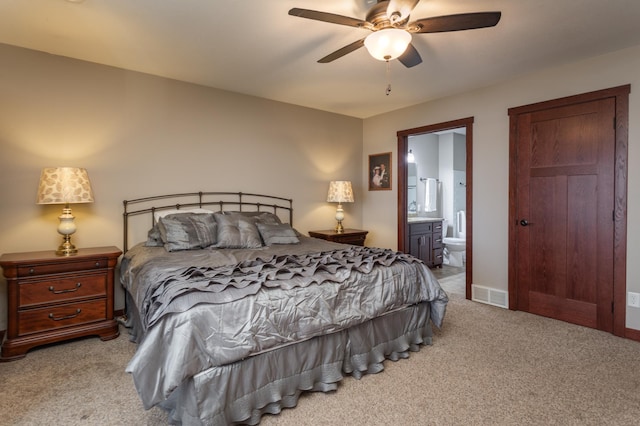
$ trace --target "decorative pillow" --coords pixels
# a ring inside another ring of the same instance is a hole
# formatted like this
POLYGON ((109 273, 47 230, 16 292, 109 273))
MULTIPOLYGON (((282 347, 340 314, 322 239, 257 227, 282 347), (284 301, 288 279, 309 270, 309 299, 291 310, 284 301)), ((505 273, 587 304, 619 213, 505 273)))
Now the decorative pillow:
POLYGON ((185 208, 183 209, 177 209, 159 210, 154 212, 154 222, 158 222, 160 218, 170 215, 177 214, 193 213, 206 214, 210 214, 214 212, 208 209, 198 208, 185 208))
POLYGON ((266 224, 257 222, 256 226, 266 246, 277 244, 296 244, 300 242, 293 228, 288 224, 266 224))
POLYGON ((211 213, 204 214, 200 213, 183 213, 179 214, 171 214, 160 218, 158 225, 159 231, 166 250, 170 252, 175 251, 206 248, 215 244, 217 240, 217 224, 214 215, 211 213))
POLYGON ((259 233, 253 220, 242 215, 238 214, 222 214, 216 213, 214 216, 218 224, 217 231, 217 243, 216 247, 221 248, 258 248, 262 247, 262 241, 259 233))
POLYGON ((164 242, 162 241, 162 237, 159 229, 159 225, 156 223, 148 232, 148 237, 145 246, 150 247, 160 247, 164 246, 164 242))
POLYGON ((233 211, 228 212, 224 212, 225 215, 237 215, 254 220, 256 223, 258 222, 270 224, 280 224, 282 223, 279 217, 275 214, 270 212, 256 211, 245 212, 233 211))

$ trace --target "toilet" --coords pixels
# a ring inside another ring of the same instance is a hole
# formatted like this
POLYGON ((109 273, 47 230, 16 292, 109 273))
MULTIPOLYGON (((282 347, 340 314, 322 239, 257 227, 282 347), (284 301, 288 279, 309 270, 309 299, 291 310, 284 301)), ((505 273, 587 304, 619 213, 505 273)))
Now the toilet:
MULTIPOLYGON (((444 255, 443 263, 450 266, 461 267, 465 266, 466 260, 466 220, 465 211, 461 210, 456 213, 456 220, 453 227, 453 237, 443 237, 444 251, 443 249, 444 255)), ((447 233, 447 221, 446 218, 443 222, 443 228, 447 233)))

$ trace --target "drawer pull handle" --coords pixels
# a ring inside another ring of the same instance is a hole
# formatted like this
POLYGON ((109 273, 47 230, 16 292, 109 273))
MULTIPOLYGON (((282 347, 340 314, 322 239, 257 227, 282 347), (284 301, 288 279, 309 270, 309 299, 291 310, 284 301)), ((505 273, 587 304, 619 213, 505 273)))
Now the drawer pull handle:
POLYGON ((53 313, 51 313, 47 316, 51 319, 55 321, 59 321, 63 320, 70 319, 77 317, 81 312, 81 309, 77 308, 75 314, 73 314, 61 317, 55 317, 53 313))
POLYGON ((49 291, 53 293, 54 294, 59 294, 72 292, 79 291, 77 290, 81 287, 81 283, 79 281, 75 286, 74 288, 62 290, 54 290, 56 289, 52 286, 49 287, 49 291))
POLYGON ((96 262, 95 265, 95 267, 100 267, 100 262, 96 262))
POLYGON ((30 268, 29 270, 29 274, 33 274, 35 273, 35 269, 34 268, 30 268))
POLYGON ((442 239, 437 239, 436 242, 441 243, 442 241, 442 239))

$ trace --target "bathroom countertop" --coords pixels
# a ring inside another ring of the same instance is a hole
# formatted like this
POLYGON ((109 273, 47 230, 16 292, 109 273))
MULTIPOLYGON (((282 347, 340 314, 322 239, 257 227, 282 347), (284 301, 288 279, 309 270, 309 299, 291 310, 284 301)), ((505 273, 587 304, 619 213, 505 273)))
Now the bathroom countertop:
POLYGON ((415 216, 417 217, 408 217, 407 220, 408 223, 428 222, 436 222, 441 221, 444 219, 442 218, 435 218, 423 217, 419 217, 415 216))

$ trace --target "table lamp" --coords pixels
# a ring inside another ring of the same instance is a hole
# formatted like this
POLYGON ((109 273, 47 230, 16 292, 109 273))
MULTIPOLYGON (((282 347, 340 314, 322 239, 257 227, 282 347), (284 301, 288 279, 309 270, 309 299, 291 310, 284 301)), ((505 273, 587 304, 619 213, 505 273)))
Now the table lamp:
POLYGON ((63 237, 63 242, 57 249, 56 254, 62 256, 68 256, 76 254, 77 250, 71 242, 71 236, 76 230, 76 226, 74 222, 74 217, 71 212, 70 204, 81 203, 89 203, 94 201, 92 190, 87 172, 84 168, 68 167, 54 167, 50 168, 44 168, 41 173, 37 196, 37 204, 65 204, 62 213, 59 217, 58 231, 63 237))
POLYGON ((354 202, 352 186, 350 181, 331 181, 330 184, 327 198, 327 202, 337 202, 338 204, 335 217, 337 221, 337 225, 335 229, 336 233, 343 233, 344 229, 342 223, 344 216, 344 212, 342 206, 342 202, 354 202))

